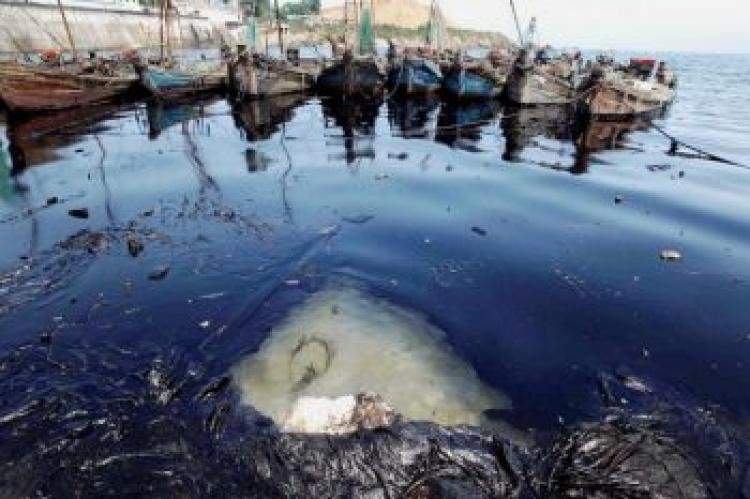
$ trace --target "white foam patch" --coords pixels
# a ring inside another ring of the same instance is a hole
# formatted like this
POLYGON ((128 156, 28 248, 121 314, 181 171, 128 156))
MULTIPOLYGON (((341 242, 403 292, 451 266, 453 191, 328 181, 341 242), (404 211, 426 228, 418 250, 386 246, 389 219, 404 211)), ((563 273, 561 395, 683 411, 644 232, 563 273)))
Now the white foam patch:
POLYGON ((240 362, 233 370, 234 383, 239 387, 243 401, 271 418, 281 427, 287 421, 295 401, 302 397, 337 397, 366 392, 378 393, 398 413, 411 420, 428 421, 449 425, 465 424, 478 425, 482 423, 482 412, 488 409, 506 409, 511 406, 507 398, 481 381, 472 367, 460 359, 444 341, 445 333, 425 320, 423 316, 349 287, 324 290, 312 296, 274 329, 258 351, 240 362))

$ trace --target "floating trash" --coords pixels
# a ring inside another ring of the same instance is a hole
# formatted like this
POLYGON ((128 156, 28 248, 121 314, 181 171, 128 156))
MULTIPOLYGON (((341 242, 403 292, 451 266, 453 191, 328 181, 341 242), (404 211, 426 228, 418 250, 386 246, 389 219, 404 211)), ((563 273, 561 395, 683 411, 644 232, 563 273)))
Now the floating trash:
POLYGON ((291 313, 286 320, 273 330, 257 352, 250 355, 233 369, 234 382, 239 388, 243 401, 271 418, 281 427, 286 426, 295 405, 302 397, 335 398, 362 393, 377 393, 397 413, 411 420, 430 421, 450 425, 482 423, 484 411, 509 409, 510 403, 505 396, 483 383, 471 366, 458 357, 444 340, 446 334, 418 314, 351 288, 335 288, 319 292, 291 313))
POLYGON ((86 208, 75 208, 69 210, 68 213, 71 217, 75 218, 84 219, 88 219, 89 217, 89 210, 86 208))
POLYGON ((660 256, 661 259, 667 261, 677 261, 682 259, 682 255, 679 251, 672 249, 666 249, 661 251, 660 256))

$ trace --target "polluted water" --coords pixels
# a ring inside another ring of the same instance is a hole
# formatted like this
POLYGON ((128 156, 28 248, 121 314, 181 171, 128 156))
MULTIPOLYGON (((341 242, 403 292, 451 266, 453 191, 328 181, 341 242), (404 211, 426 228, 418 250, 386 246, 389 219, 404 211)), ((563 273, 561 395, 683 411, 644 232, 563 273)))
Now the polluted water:
POLYGON ((272 330, 267 340, 233 370, 233 378, 241 393, 243 401, 271 418, 279 425, 293 431, 296 427, 288 421, 295 403, 303 397, 334 398, 359 393, 374 393, 380 395, 398 413, 411 420, 433 422, 446 425, 480 425, 485 411, 510 409, 510 402, 506 396, 482 382, 473 368, 457 356, 445 341, 445 333, 421 315, 347 285, 332 286, 315 293, 272 330))

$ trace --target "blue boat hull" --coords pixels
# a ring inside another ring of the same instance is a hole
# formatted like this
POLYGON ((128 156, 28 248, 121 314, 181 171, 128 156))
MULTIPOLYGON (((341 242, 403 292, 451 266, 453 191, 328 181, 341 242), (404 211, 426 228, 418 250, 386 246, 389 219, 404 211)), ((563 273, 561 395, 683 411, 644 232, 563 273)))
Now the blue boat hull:
POLYGON ((141 82, 144 87, 152 94, 159 99, 164 100, 173 100, 182 97, 194 95, 204 92, 218 90, 222 84, 222 78, 214 74, 193 74, 153 67, 149 67, 140 69, 141 82))
POLYGON ((388 87, 393 91, 407 95, 424 94, 428 94, 440 90, 442 83, 442 76, 438 68, 431 65, 423 61, 408 61, 408 60, 391 68, 388 75, 388 87))
POLYGON ((470 70, 462 69, 454 69, 449 72, 443 80, 443 92, 450 98, 458 100, 470 100, 493 99, 498 98, 501 93, 501 89, 497 87, 492 79, 481 75, 470 70))

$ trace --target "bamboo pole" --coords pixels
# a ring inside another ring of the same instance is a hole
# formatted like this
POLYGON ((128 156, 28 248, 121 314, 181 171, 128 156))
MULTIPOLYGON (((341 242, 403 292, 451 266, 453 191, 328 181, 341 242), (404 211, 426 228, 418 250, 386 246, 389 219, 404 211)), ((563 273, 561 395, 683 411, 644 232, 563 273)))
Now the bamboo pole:
POLYGON ((172 55, 171 44, 171 26, 169 12, 172 7, 171 0, 166 0, 165 19, 165 33, 166 51, 166 55, 167 59, 171 59, 172 55))
POLYGON ((160 63, 164 63, 164 51, 165 47, 164 38, 165 9, 166 1, 168 0, 161 0, 160 7, 160 27, 159 31, 160 37, 160 55, 159 59, 160 63))
POLYGON ((520 45, 522 48, 525 44, 523 35, 522 31, 518 17, 515 5, 514 0, 510 0, 510 3, 518 35, 520 45))
POLYGON ((57 2, 68 39, 75 60, 78 61, 78 55, 73 36, 69 27, 64 9, 62 4, 62 0, 57 0, 57 2))
POLYGON ((285 59, 284 47, 283 32, 283 27, 281 21, 279 2, 278 0, 274 0, 274 5, 278 34, 278 41, 279 47, 281 54, 282 59, 285 59))

